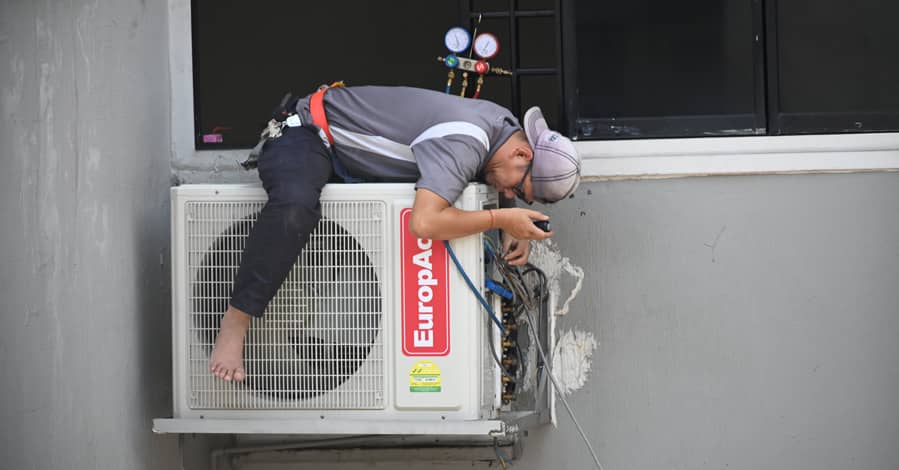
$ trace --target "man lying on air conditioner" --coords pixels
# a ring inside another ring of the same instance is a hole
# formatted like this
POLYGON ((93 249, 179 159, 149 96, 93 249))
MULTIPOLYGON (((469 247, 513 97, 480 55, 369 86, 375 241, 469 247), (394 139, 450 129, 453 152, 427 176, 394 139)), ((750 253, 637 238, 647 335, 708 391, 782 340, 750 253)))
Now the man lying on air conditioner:
POLYGON ((421 239, 448 240, 492 229, 502 229, 504 258, 511 266, 525 265, 530 251, 529 240, 543 240, 554 235, 534 223, 549 220, 544 213, 514 206, 515 196, 530 205, 533 201, 552 203, 572 195, 580 181, 580 158, 571 140, 549 129, 540 109, 534 106, 525 113, 523 128, 509 110, 488 101, 471 99, 427 90, 402 87, 351 87, 333 86, 300 99, 286 100, 276 112, 247 166, 257 166, 268 199, 249 236, 210 362, 210 370, 220 379, 241 381, 247 378, 242 358, 244 341, 252 317, 260 317, 280 287, 321 217, 320 194, 324 185, 333 178, 345 182, 415 182, 416 190, 409 230, 421 239), (470 181, 488 183, 500 193, 500 209, 465 211, 452 207, 470 181))

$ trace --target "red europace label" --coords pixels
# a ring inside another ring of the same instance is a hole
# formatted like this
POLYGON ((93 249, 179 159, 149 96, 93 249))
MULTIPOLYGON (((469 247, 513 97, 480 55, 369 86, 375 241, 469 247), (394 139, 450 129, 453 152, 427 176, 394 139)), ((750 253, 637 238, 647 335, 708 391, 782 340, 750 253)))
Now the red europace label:
POLYGON ((443 242, 417 238, 409 230, 409 220, 411 216, 411 209, 407 208, 400 212, 401 254, 402 352, 407 356, 445 356, 449 354, 450 346, 449 307, 449 273, 448 254, 443 242))

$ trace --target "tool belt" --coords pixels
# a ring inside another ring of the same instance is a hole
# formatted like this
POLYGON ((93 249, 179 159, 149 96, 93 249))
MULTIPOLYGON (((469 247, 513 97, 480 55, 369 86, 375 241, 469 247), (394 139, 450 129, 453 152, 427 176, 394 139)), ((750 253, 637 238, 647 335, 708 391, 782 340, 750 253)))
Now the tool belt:
POLYGON ((337 81, 328 86, 323 85, 310 97, 309 108, 313 123, 323 131, 327 138, 328 143, 333 146, 334 140, 329 128, 323 102, 324 95, 327 90, 334 87, 345 87, 343 81, 337 81))
MULTIPOLYGON (((296 112, 297 103, 300 98, 294 97, 292 93, 287 93, 272 113, 272 117, 260 134, 260 140, 251 151, 247 159, 239 164, 246 170, 251 170, 256 168, 265 143, 270 140, 280 137, 284 127, 295 127, 302 124, 296 112)), ((312 123, 320 129, 327 141, 326 146, 330 148, 333 144, 334 140, 329 128, 324 108, 323 98, 326 91, 331 88, 345 86, 344 82, 339 81, 331 84, 320 86, 316 92, 311 95, 309 104, 312 123)), ((331 156, 338 174, 345 173, 342 168, 338 169, 338 161, 331 156)))

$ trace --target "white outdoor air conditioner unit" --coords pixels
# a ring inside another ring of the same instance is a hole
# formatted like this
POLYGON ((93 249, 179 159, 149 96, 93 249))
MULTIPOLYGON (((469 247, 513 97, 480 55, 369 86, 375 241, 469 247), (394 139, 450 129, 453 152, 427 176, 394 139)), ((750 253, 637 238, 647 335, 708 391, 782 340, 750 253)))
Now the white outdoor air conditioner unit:
MULTIPOLYGON (((224 185, 185 185, 172 188, 173 336, 174 417, 154 420, 155 432, 256 434, 392 434, 496 436, 516 431, 510 420, 502 420, 501 375, 488 346, 500 349, 500 335, 453 264, 442 242, 416 239, 408 230, 408 219, 414 197, 413 184, 329 184, 322 190, 322 218, 291 272, 262 317, 252 321, 244 351, 248 378, 242 383, 220 381, 209 372, 209 359, 247 236, 267 197, 259 185, 224 185)), ((476 287, 484 289, 484 234, 453 240, 451 246, 476 287)), ((459 209, 473 210, 497 206, 497 194, 484 185, 470 184, 456 204, 459 209)))

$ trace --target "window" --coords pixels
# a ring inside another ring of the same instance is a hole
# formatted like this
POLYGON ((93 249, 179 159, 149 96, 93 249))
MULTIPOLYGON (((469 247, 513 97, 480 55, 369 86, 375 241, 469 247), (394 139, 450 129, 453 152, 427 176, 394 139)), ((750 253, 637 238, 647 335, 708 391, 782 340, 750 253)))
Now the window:
POLYGON ((899 28, 896 21, 899 16, 899 2, 887 0, 819 0, 811 3, 782 0, 770 2, 766 16, 768 37, 769 117, 773 134, 857 132, 899 130, 899 28))
POLYGON ((490 62, 513 71, 512 77, 502 76, 489 78, 489 87, 481 96, 508 107, 520 117, 532 106, 540 106, 550 126, 557 129, 562 123, 561 119, 564 113, 562 108, 561 19, 557 0, 473 0, 465 2, 472 27, 481 19, 480 30, 495 33, 503 45, 498 56, 490 62))
MULTIPOLYGON (((358 0, 335 3, 280 1, 266 2, 265 8, 246 2, 216 2, 209 0, 192 0, 194 81, 195 145, 197 149, 249 148, 256 144, 260 130, 286 91, 302 95, 313 91, 318 85, 341 79, 353 84, 407 85, 442 91, 448 71, 435 59, 447 53, 443 44, 444 33, 452 26, 462 25, 495 34, 502 44, 498 56, 490 60, 491 65, 516 71, 515 77, 491 76, 485 80, 481 96, 523 114, 522 103, 542 105, 548 119, 555 123, 562 114, 558 44, 560 27, 555 1, 521 0, 518 9, 511 1, 445 0, 423 2, 408 0, 381 2, 358 0)), ((461 80, 458 76, 452 89, 458 94, 461 80)), ((471 81, 466 96, 473 95, 475 82, 471 81)))
POLYGON ((443 53, 444 31, 467 20, 467 12, 458 0, 427 1, 399 0, 376 2, 361 0, 334 2, 307 2, 276 0, 261 2, 219 2, 211 0, 192 0, 194 82, 195 144, 197 149, 249 148, 257 143, 260 131, 285 93, 289 91, 301 95, 310 93, 321 84, 344 79, 349 84, 409 85, 437 89, 446 81, 446 71, 435 58, 443 53))
POLYGON ((565 68, 566 114, 570 135, 583 139, 825 133, 899 130, 899 30, 891 19, 899 17, 899 3, 882 0, 822 0, 810 3, 786 0, 696 0, 684 3, 649 0, 614 1, 606 0, 571 0, 562 2, 565 68))
POLYGON ((521 116, 528 106, 541 105, 551 125, 579 140, 899 131, 899 29, 892 24, 899 15, 899 3, 886 0, 696 0, 684 3, 653 0, 453 0, 376 2, 351 0, 327 4, 274 0, 261 7, 254 3, 192 0, 195 143, 197 149, 249 148, 256 143, 260 129, 285 92, 307 94, 323 83, 343 79, 352 84, 404 85, 443 90, 447 72, 435 58, 444 54, 443 33, 457 24, 497 35, 503 47, 490 64, 515 71, 513 77, 488 76, 480 96, 505 106, 521 116))

